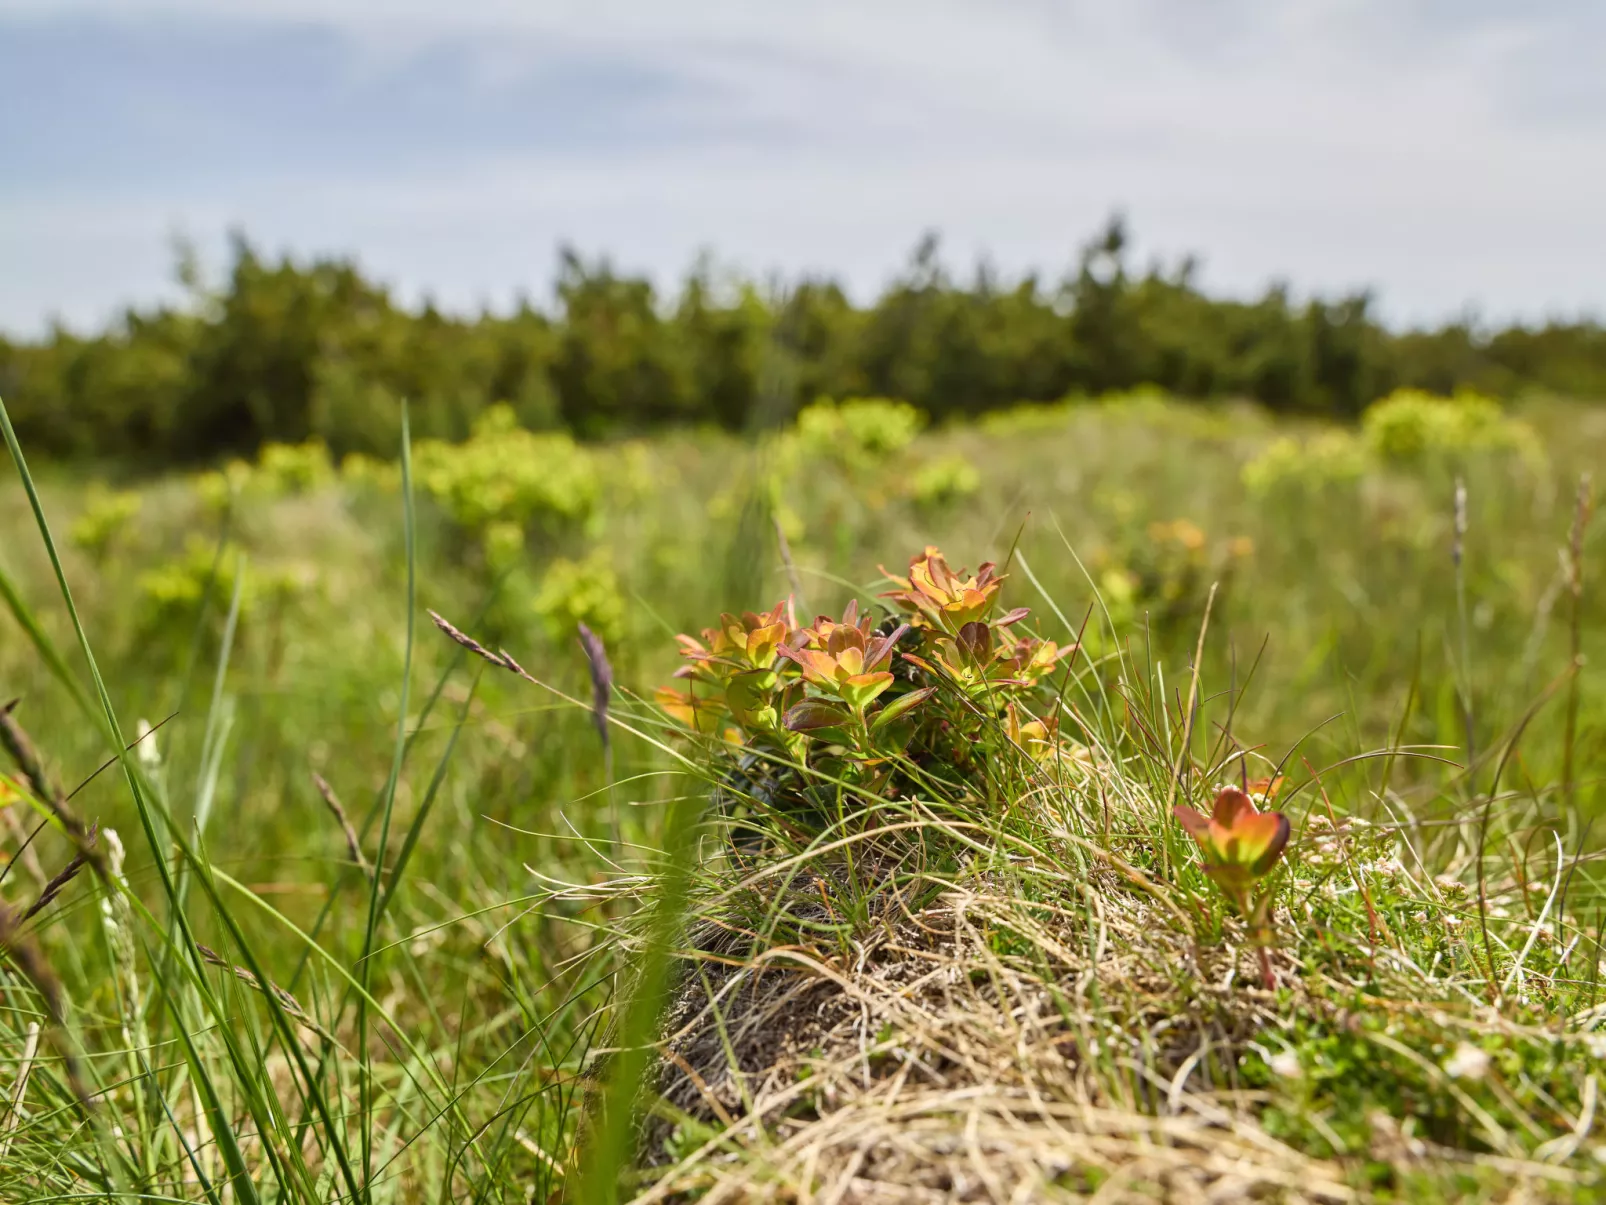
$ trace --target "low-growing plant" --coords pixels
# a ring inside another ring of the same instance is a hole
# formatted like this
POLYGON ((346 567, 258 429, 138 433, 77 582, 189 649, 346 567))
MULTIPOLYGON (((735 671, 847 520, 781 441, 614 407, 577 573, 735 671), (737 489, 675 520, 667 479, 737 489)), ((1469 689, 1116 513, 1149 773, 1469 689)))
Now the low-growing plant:
POLYGON ((505 572, 523 562, 526 552, 526 535, 524 527, 518 522, 511 520, 496 520, 486 524, 479 534, 481 547, 487 567, 494 573, 505 572))
POLYGON ((321 439, 313 438, 299 444, 268 443, 263 446, 255 463, 233 458, 220 468, 201 473, 194 479, 194 486, 204 508, 215 515, 227 512, 244 499, 260 502, 314 492, 333 483, 338 476, 328 449, 321 439))
MULTIPOLYGON (((1174 807, 1176 819, 1201 847, 1205 873, 1250 926, 1250 935, 1259 953, 1266 988, 1275 988, 1275 978, 1265 949, 1270 940, 1269 911, 1272 894, 1259 886, 1273 872, 1290 838, 1290 823, 1280 811, 1258 811, 1249 794, 1237 787, 1227 786, 1219 791, 1209 818, 1187 804, 1174 807)), ((1275 794, 1275 783, 1262 786, 1262 799, 1275 794)))
POLYGON ((237 623, 246 628, 257 614, 277 615, 306 598, 317 586, 318 570, 311 562, 269 561, 248 564, 239 546, 192 535, 186 540, 182 551, 141 574, 137 580, 140 630, 153 639, 148 644, 169 642, 193 630, 198 622, 209 629, 218 630, 237 601, 237 623))
POLYGON ((1130 389, 1114 390, 1099 395, 1095 403, 1099 408, 1122 419, 1167 423, 1174 420, 1178 411, 1183 405, 1175 395, 1153 385, 1143 384, 1130 389))
POLYGON ((1027 608, 995 614, 1004 577, 988 562, 974 575, 950 569, 938 548, 929 547, 912 559, 906 576, 888 574, 890 613, 879 622, 852 600, 839 618, 818 615, 809 626, 800 624, 789 600, 763 614, 725 615, 699 638, 678 637, 687 664, 676 674, 687 686, 659 690, 658 702, 680 724, 708 738, 728 778, 739 767, 745 782, 752 778, 755 758, 794 773, 781 792, 806 805, 799 813, 821 824, 840 787, 864 804, 911 794, 985 799, 989 780, 1011 759, 1052 760, 1062 749, 1057 717, 1043 684, 1074 648, 1017 632, 1027 608))

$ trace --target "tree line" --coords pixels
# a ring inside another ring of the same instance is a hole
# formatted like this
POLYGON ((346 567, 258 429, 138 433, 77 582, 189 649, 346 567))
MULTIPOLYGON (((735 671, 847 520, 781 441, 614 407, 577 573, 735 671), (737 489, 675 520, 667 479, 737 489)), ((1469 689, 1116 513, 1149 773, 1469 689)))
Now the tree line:
POLYGON ((271 259, 236 235, 226 278, 207 287, 187 259, 180 264, 189 295, 182 304, 130 310, 108 329, 86 337, 58 327, 38 341, 0 339, 0 389, 26 446, 51 456, 133 459, 148 465, 200 462, 278 442, 322 438, 335 453, 392 454, 399 440, 401 400, 407 398, 414 435, 460 440, 486 406, 505 401, 531 429, 564 429, 587 440, 697 423, 739 431, 778 425, 815 397, 885 396, 908 400, 940 422, 1000 407, 1152 385, 1191 398, 1248 397, 1278 411, 1346 418, 1401 385, 1447 393, 1463 386, 1503 397, 1531 388, 1585 397, 1606 397, 1606 330, 1595 320, 1484 330, 1467 321, 1401 332, 1382 325, 1367 294, 1297 301, 1280 285, 1249 301, 1211 298, 1198 287, 1194 260, 1134 266, 1127 231, 1117 218, 1087 244, 1061 277, 1003 279, 983 265, 961 280, 943 263, 936 238, 923 239, 898 277, 870 304, 855 304, 840 284, 824 276, 766 283, 726 280, 700 264, 670 297, 647 281, 563 249, 552 305, 462 317, 402 304, 348 258, 271 259))

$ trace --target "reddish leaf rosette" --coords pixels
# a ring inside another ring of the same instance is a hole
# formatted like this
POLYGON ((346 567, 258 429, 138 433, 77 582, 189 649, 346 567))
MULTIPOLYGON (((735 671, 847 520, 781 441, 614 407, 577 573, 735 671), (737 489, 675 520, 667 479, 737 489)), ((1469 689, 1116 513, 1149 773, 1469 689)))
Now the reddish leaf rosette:
POLYGON ((1192 807, 1180 804, 1173 809, 1177 820, 1198 841, 1204 856, 1205 870, 1228 894, 1241 904, 1246 891, 1271 871, 1284 851, 1290 836, 1290 823, 1282 813, 1273 811, 1259 812, 1248 794, 1235 787, 1226 787, 1217 795, 1210 818, 1205 817, 1192 807))

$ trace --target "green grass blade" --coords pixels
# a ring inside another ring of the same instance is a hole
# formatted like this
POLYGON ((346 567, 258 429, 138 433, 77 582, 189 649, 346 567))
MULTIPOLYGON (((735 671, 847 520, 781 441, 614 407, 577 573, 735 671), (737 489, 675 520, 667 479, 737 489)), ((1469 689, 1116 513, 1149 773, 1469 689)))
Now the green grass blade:
MULTIPOLYGON (((406 404, 402 407, 402 435, 401 458, 407 576, 405 641, 402 679, 399 687, 397 729, 393 756, 384 791, 377 849, 374 858, 375 872, 371 881, 365 933, 358 978, 366 991, 373 970, 370 955, 374 949, 381 908, 381 890, 396 793, 407 745, 408 702, 415 633, 416 591, 416 518, 413 507, 411 451, 406 404)), ((372 1160, 372 1132, 368 1122, 372 1105, 372 1080, 367 1048, 368 1008, 365 994, 359 998, 357 1020, 361 1093, 362 1166, 364 1187, 371 1192, 372 1160)))

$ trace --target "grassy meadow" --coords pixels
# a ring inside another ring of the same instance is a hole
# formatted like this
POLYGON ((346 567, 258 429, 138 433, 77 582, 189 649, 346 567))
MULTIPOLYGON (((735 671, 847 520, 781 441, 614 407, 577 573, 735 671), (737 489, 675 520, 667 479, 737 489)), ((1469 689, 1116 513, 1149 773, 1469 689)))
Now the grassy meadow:
POLYGON ((258 461, 144 480, 43 463, 0 469, 0 701, 39 764, 5 763, 0 894, 0 1200, 203 1201, 875 1200, 902 1183, 910 1200, 1107 1199, 1591 1199, 1606 1152, 1594 1125, 1606 1012, 1597 993, 1606 632, 1600 545, 1579 481, 1606 462, 1606 409, 1539 397, 1500 413, 1410 395, 1342 430, 1145 394, 1013 411, 935 429, 892 402, 812 407, 785 433, 746 440, 712 430, 585 446, 490 415, 466 445, 414 441, 402 463, 271 446, 258 461), (1076 649, 1046 699, 1086 762, 1074 780, 1022 765, 973 795, 888 796, 878 824, 767 832, 772 865, 823 867, 805 886, 733 855, 709 798, 722 763, 653 702, 682 661, 674 637, 792 596, 802 619, 872 602, 927 544, 958 566, 997 561, 1025 629, 1076 649), (1216 783, 1277 776, 1293 835, 1275 881, 1269 986, 1240 920, 1216 896, 1170 806, 1208 807, 1216 783), (604 641, 615 682, 607 741, 599 735, 580 623, 604 641), (934 988, 880 894, 885 883, 953 973, 934 988), (765 1028, 802 1032, 804 1073, 744 1047, 765 1028), (762 994, 850 983, 853 1018, 762 994), (780 950, 797 956, 750 991, 737 973, 780 950), (666 994, 674 1017, 701 1016, 654 1047, 666 994), (746 935, 739 952, 694 937, 709 925, 746 935), (493 654, 480 657, 438 629, 432 611, 493 654), (825 901, 803 916, 787 892, 825 901))

